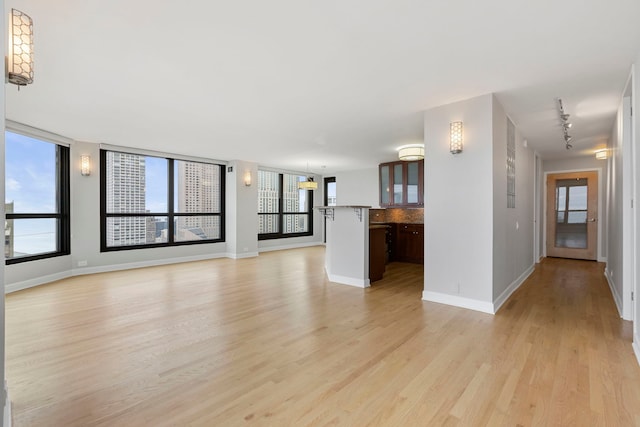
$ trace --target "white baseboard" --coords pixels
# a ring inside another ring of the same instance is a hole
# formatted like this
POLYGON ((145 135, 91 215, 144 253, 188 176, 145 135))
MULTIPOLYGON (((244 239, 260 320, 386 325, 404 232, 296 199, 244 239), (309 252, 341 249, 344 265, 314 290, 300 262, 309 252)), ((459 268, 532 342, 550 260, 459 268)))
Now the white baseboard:
POLYGON ((258 249, 258 252, 266 252, 284 250, 316 246, 324 246, 324 243, 320 242, 307 242, 305 243, 300 243, 274 246, 270 247, 263 247, 258 249))
POLYGON ((161 259, 145 261, 130 263, 116 264, 104 266, 77 268, 72 269, 71 276, 73 276, 109 272, 148 267, 181 263, 187 262, 200 261, 212 259, 225 258, 229 257, 229 254, 225 253, 216 253, 212 254, 208 254, 184 257, 165 259, 161 259))
POLYGON ((227 257, 233 259, 240 259, 251 258, 259 256, 259 252, 247 252, 249 253, 245 253, 233 254, 234 253, 227 254, 227 257))
POLYGON ((35 278, 20 282, 9 284, 5 286, 5 294, 15 292, 37 286, 52 282, 70 277, 73 275, 71 271, 64 271, 66 272, 57 273, 45 276, 35 278))
POLYGON ((513 282, 509 286, 493 303, 493 312, 496 313, 500 308, 508 299, 524 282, 534 271, 534 266, 532 265, 524 272, 513 282))
POLYGON ((363 279, 355 278, 344 276, 329 274, 327 273, 328 277, 331 282, 348 285, 357 287, 364 288, 370 287, 370 283, 369 279, 363 279))
POLYGON ((618 293, 613 280, 612 279, 609 274, 608 268, 605 268, 604 275, 610 288, 613 298, 619 314, 621 318, 624 318, 623 314, 622 305, 622 301, 620 296, 618 293))
POLYGON ((639 337, 636 335, 634 335, 634 339, 632 345, 636 358, 639 364, 640 364, 640 337, 639 337))
POLYGON ((426 301, 434 302, 477 311, 490 314, 494 314, 494 305, 489 302, 481 301, 452 295, 429 291, 423 291, 422 299, 426 301))
MULTIPOLYGON (((231 257, 226 253, 217 253, 215 254, 210 254, 175 258, 146 261, 132 263, 116 264, 106 266, 102 266, 81 268, 75 268, 67 271, 9 284, 5 285, 5 292, 6 294, 34 287, 70 277, 91 274, 125 270, 139 268, 180 263, 231 257)), ((254 256, 258 256, 256 252, 254 256)))

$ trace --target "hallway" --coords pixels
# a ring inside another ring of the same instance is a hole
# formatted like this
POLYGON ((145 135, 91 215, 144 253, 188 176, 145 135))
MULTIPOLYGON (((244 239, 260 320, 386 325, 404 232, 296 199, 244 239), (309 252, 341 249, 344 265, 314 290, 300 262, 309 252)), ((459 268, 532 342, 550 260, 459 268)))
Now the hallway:
POLYGON ((37 425, 66 426, 210 425, 241 426, 297 425, 382 426, 428 425, 467 426, 597 425, 640 426, 640 369, 631 349, 631 323, 620 320, 598 262, 546 259, 495 316, 419 300, 422 283, 421 266, 392 262, 384 279, 366 290, 327 282, 323 268, 324 247, 266 253, 243 260, 220 259, 77 277, 7 295, 7 374, 15 426, 37 425))

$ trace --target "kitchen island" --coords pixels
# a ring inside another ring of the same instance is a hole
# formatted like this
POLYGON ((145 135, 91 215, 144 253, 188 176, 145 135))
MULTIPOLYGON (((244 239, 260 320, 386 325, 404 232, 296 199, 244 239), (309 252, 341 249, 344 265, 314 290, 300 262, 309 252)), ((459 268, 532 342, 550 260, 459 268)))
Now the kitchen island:
POLYGON ((327 218, 326 225, 326 244, 325 267, 329 281, 364 288, 370 286, 369 271, 369 210, 372 206, 347 205, 345 206, 323 206, 315 207, 327 218))

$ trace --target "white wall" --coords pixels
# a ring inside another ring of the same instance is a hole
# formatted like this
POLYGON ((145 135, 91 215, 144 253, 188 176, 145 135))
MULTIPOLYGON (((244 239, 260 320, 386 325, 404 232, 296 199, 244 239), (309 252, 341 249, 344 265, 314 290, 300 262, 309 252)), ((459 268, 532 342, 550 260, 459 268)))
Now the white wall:
MULTIPOLYGON (((5 299, 0 297, 0 381, 2 381, 0 388, 0 425, 5 426, 10 424, 10 405, 8 398, 7 391, 4 386, 5 382, 5 299)), ((3 118, 0 127, 0 195, 2 202, 5 198, 5 100, 6 83, 0 93, 0 118, 3 118)), ((5 32, 6 26, 5 19, 0 19, 0 46, 6 46, 6 37, 5 32)), ((5 205, 3 201, 0 205, 0 220, 3 225, 5 222, 5 205)), ((0 270, 0 286, 5 287, 5 278, 4 269, 0 270)), ((0 255, 0 261, 4 266, 5 262, 4 250, 0 255)), ((0 0, 0 10, 4 11, 4 0, 0 0)), ((6 69, 4 72, 6 77, 6 69)))
POLYGON ((635 262, 633 290, 635 295, 634 302, 634 328, 633 347, 637 358, 640 363, 640 323, 638 317, 640 314, 640 260, 637 259, 640 255, 640 209, 637 205, 640 201, 640 97, 640 92, 637 87, 640 83, 640 52, 632 68, 632 97, 634 114, 632 120, 632 126, 634 161, 634 169, 635 175, 632 180, 635 184, 634 192, 635 208, 635 262))
POLYGON ((243 258, 258 255, 258 242, 257 238, 258 230, 257 200, 258 194, 257 178, 259 166, 255 163, 236 160, 227 163, 226 185, 225 222, 226 228, 227 254, 233 258, 243 258), (252 182, 250 186, 245 185, 244 179, 246 172, 251 174, 252 182))
POLYGON ((500 306, 533 270, 534 262, 534 174, 535 161, 533 151, 526 146, 523 138, 516 128, 515 140, 516 152, 516 199, 515 208, 507 208, 507 176, 506 172, 507 152, 507 114, 494 96, 493 103, 493 301, 496 309, 500 306))
POLYGON ((335 174, 336 179, 337 205, 358 205, 375 207, 379 207, 379 179, 378 166, 360 170, 339 172, 335 174))
MULTIPOLYGON (((543 173, 567 172, 592 170, 598 172, 598 223, 597 256, 599 262, 607 262, 607 237, 608 233, 607 220, 607 196, 609 175, 608 174, 608 168, 609 160, 597 160, 594 155, 589 155, 565 159, 543 160, 543 173)), ((546 199, 546 179, 543 179, 542 188, 543 206, 546 199)), ((543 215, 541 224, 543 234, 545 221, 543 215)), ((542 241, 544 245, 544 238, 542 241)))
POLYGON ((425 209, 425 278, 423 299, 465 307, 492 313, 493 293, 492 264, 493 226, 493 178, 492 95, 485 95, 464 101, 435 108, 425 112, 425 209), (454 155, 449 152, 449 127, 451 121, 464 121, 464 145, 462 153, 454 155))
POLYGON ((425 267, 425 279, 423 299, 487 312, 494 313, 534 269, 534 152, 525 146, 522 136, 516 130, 516 209, 508 209, 506 196, 507 118, 503 108, 493 95, 490 94, 425 111, 425 201, 425 267), (464 146, 462 154, 452 155, 449 151, 449 126, 451 121, 463 121, 464 146))
POLYGON ((632 320, 631 290, 632 291, 630 257, 632 252, 631 225, 631 200, 633 195, 631 177, 631 162, 632 156, 630 134, 631 128, 630 105, 630 96, 626 96, 622 99, 610 140, 609 149, 611 156, 609 160, 609 186, 607 244, 607 264, 605 273, 613 294, 614 299, 622 317, 628 320, 632 320))

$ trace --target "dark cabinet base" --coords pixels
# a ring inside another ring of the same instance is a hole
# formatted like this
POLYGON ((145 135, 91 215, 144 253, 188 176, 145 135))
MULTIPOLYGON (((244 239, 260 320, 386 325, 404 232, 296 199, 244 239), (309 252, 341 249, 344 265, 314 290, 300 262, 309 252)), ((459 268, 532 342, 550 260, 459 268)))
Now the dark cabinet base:
POLYGON ((395 232, 393 239, 392 251, 390 259, 394 261, 417 263, 421 264, 424 263, 424 228, 423 224, 396 224, 394 228, 395 232))
POLYGON ((372 282, 383 279, 387 257, 387 251, 386 236, 387 230, 383 226, 378 228, 370 228, 369 233, 369 280, 372 282))

